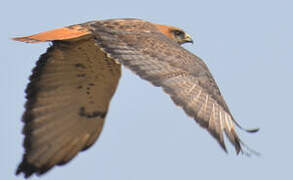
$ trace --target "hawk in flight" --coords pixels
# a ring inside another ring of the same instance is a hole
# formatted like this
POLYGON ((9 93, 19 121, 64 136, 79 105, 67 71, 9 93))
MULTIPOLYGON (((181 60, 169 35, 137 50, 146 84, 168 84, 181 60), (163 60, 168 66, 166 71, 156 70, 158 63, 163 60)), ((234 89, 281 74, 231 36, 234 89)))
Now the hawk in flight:
MULTIPOLYGON (((163 89, 169 95, 176 105, 182 107, 186 114, 193 118, 200 126, 205 128, 215 139, 226 152, 223 131, 235 148, 237 153, 243 152, 242 148, 244 144, 239 138, 235 130, 235 125, 242 129, 234 119, 216 83, 204 62, 198 57, 180 46, 182 43, 193 42, 190 36, 181 29, 171 26, 157 24, 137 19, 112 19, 110 20, 93 21, 57 29, 25 37, 13 38, 17 41, 32 43, 51 41, 52 45, 45 54, 41 55, 33 70, 26 91, 27 100, 23 117, 25 125, 23 129, 25 153, 16 173, 23 173, 27 178, 35 173, 39 175, 44 173, 56 165, 61 165, 66 163, 76 156, 79 152, 87 149, 96 141, 102 130, 111 99, 117 87, 121 74, 121 64, 128 68, 140 77, 163 89)), ((256 132, 258 129, 248 130, 244 129, 249 132, 256 132)))

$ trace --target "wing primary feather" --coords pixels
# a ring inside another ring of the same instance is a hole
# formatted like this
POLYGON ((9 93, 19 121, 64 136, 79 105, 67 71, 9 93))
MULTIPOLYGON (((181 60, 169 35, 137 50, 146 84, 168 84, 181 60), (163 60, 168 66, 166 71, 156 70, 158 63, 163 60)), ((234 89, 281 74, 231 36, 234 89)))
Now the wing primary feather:
POLYGON ((232 144, 234 145, 237 155, 241 152, 242 152, 241 143, 240 145, 240 140, 234 129, 232 128, 230 131, 231 135, 230 133, 228 136, 232 144))
POLYGON ((253 133, 254 133, 259 131, 259 128, 255 128, 251 129, 243 128, 233 117, 232 120, 238 128, 246 132, 253 133))
POLYGON ((245 155, 250 157, 251 155, 260 156, 261 156, 261 153, 260 153, 255 150, 251 148, 240 139, 239 140, 240 144, 244 147, 246 147, 244 148, 248 150, 246 151, 242 150, 242 153, 245 155))

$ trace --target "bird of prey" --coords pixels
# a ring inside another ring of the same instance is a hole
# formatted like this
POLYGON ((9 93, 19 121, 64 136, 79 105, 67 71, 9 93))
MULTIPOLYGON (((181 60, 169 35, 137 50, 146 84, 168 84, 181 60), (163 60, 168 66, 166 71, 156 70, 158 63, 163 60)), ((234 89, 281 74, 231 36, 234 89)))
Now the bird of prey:
MULTIPOLYGON (((193 42, 191 37, 181 29, 173 26, 161 25, 138 19, 111 19, 107 20, 93 21, 61 28, 25 37, 12 38, 15 40, 30 43, 51 41, 52 45, 48 48, 47 52, 40 56, 30 77, 30 81, 26 89, 26 98, 25 111, 22 119, 25 124, 23 129, 25 153, 16 173, 24 173, 26 178, 34 174, 41 175, 56 165, 63 165, 76 156, 79 152, 87 149, 96 141, 101 132, 108 110, 111 99, 117 87, 121 74, 121 64, 128 68, 140 77, 163 89, 169 95, 176 105, 182 107, 186 114, 193 118, 200 126, 204 128, 215 138, 222 148, 226 151, 223 134, 224 132, 235 148, 237 153, 243 152, 242 148, 244 144, 239 138, 235 130, 235 125, 241 128, 234 119, 215 81, 204 62, 198 57, 179 45, 184 43, 193 42)), ((258 129, 254 129, 247 132, 254 132, 258 129)))

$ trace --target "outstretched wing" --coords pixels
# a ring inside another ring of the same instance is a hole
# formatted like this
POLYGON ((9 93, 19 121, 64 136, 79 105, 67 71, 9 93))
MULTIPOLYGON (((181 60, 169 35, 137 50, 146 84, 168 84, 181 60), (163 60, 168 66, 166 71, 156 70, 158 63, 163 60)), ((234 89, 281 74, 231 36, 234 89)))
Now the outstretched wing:
POLYGON ((161 86, 165 92, 169 94, 176 105, 182 107, 187 114, 195 119, 202 127, 206 128, 222 147, 226 151, 223 135, 223 130, 231 142, 235 147, 237 153, 241 152, 241 142, 235 131, 233 118, 218 88, 216 83, 204 62, 196 56, 183 48, 160 32, 150 31, 121 31, 98 22, 90 25, 94 33, 97 45, 101 47, 109 56, 127 67, 144 79, 149 81, 156 86, 161 86))
MULTIPOLYGON (((53 41, 53 45, 39 59, 36 66, 33 70, 26 92, 27 102, 25 106, 26 110, 23 116, 23 120, 25 124, 23 131, 25 138, 24 144, 25 152, 23 159, 17 170, 17 174, 23 172, 27 177, 34 173, 41 174, 47 171, 55 165, 61 165, 68 162, 79 152, 86 149, 94 143, 98 137, 102 129, 110 101, 116 89, 121 73, 121 66, 106 56, 104 52, 100 51, 92 38, 83 38, 79 40, 63 41, 53 41)), ((42 40, 42 33, 34 39, 27 38, 16 38, 16 40, 31 42, 35 42, 36 39, 42 40)))

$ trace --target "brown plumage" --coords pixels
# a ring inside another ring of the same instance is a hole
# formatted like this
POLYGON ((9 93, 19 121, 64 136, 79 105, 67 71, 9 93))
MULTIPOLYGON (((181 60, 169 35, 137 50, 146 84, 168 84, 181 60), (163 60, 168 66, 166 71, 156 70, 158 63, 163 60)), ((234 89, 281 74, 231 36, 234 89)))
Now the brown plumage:
MULTIPOLYGON (((117 87, 121 73, 121 64, 125 66, 141 77, 156 86, 162 87, 164 91, 170 95, 175 104, 183 108, 186 113, 193 118, 203 127, 207 129, 226 152, 223 134, 223 130, 230 141, 235 147, 237 154, 241 151, 241 141, 236 133, 234 126, 235 122, 224 100, 216 83, 204 62, 196 56, 180 46, 181 44, 192 41, 191 37, 182 30, 172 26, 160 25, 137 19, 111 19, 113 20, 93 21, 82 24, 70 26, 26 37, 14 38, 16 40, 30 43, 52 41, 53 45, 39 59, 31 77, 26 91, 27 97, 26 110, 23 116, 25 138, 24 142, 25 152, 23 159, 17 170, 17 174, 23 172, 27 178, 34 173, 43 174, 56 165, 64 164, 71 160, 77 153, 91 146, 96 140, 101 132, 111 99, 117 87)), ((257 130, 249 130, 254 133, 257 130)))

